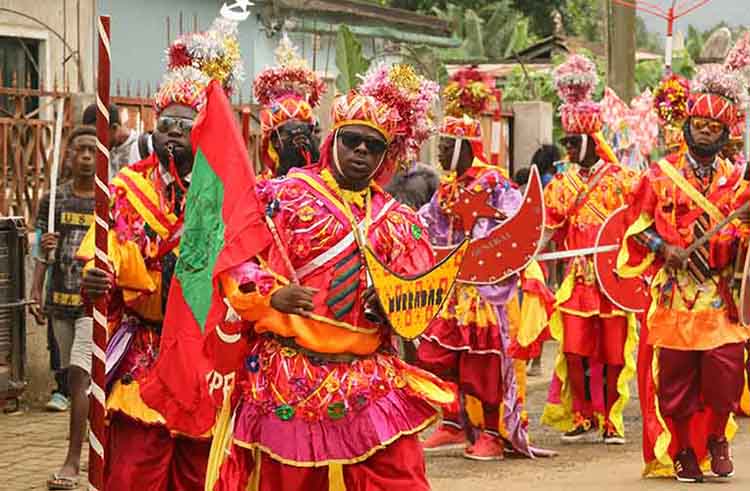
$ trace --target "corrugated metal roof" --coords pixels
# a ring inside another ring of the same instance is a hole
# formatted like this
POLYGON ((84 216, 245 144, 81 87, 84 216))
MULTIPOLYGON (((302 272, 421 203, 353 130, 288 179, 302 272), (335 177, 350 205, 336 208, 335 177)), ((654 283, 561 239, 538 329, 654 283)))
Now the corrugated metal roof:
POLYGON ((314 13, 318 19, 327 19, 334 23, 339 22, 345 22, 350 25, 361 25, 370 26, 377 25, 386 26, 400 30, 406 29, 438 37, 452 37, 452 29, 450 23, 437 17, 420 14, 406 10, 384 7, 371 3, 367 3, 354 0, 267 0, 263 3, 269 3, 278 9, 300 12, 314 13))
MULTIPOLYGON (((347 26, 355 35, 366 38, 376 38, 402 42, 412 44, 422 44, 435 47, 446 48, 454 48, 460 46, 461 42, 459 39, 451 37, 444 37, 427 34, 385 26, 370 26, 354 25, 346 23, 347 26)), ((333 33, 337 32, 341 24, 335 23, 324 22, 307 18, 303 18, 298 20, 288 21, 286 25, 287 29, 291 32, 324 33, 333 33)))

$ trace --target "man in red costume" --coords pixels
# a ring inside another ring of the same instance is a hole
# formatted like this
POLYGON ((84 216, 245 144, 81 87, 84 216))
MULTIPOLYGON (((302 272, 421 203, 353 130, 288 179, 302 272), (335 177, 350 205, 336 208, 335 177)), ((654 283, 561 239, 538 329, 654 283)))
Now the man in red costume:
POLYGON ((263 491, 354 490, 428 491, 424 461, 416 434, 438 417, 434 404, 451 401, 452 395, 439 379, 404 363, 393 353, 388 326, 368 284, 360 247, 367 243, 382 262, 401 276, 425 272, 434 261, 431 247, 415 213, 383 192, 376 181, 390 177, 394 164, 405 156, 406 148, 418 148, 423 138, 412 130, 428 116, 419 101, 431 101, 438 88, 415 75, 408 67, 397 66, 391 69, 378 68, 365 80, 359 90, 335 100, 332 112, 333 129, 322 145, 320 166, 290 171, 284 179, 263 181, 257 193, 266 206, 273 243, 267 250, 221 277, 223 291, 234 317, 247 322, 225 322, 207 339, 206 350, 215 357, 217 370, 227 372, 237 369, 238 379, 232 398, 225 398, 218 433, 228 435, 213 449, 207 489, 219 491, 259 490, 263 491), (239 370, 226 361, 238 358, 244 362, 239 370), (391 106, 377 97, 389 93, 391 106))
POLYGON ((228 91, 236 77, 239 61, 235 23, 217 18, 208 33, 186 35, 173 43, 169 53, 169 69, 155 98, 155 111, 158 117, 153 139, 155 152, 147 158, 122 169, 112 181, 111 225, 109 239, 110 273, 93 267, 94 234, 91 228, 79 251, 79 257, 89 263, 82 282, 82 291, 90 301, 107 295, 110 337, 107 349, 107 401, 108 433, 106 455, 105 486, 108 491, 165 491, 170 490, 203 491, 211 435, 190 435, 174 433, 167 424, 166 415, 145 402, 141 390, 159 355, 161 331, 167 297, 179 251, 186 191, 189 185, 194 159, 190 136, 194 119, 205 103, 205 90, 212 79, 220 80, 228 91), (221 40, 221 49, 206 44, 208 38, 221 40), (212 71, 211 67, 223 67, 220 72, 212 71))
MULTIPOLYGON (((635 371, 633 355, 636 344, 635 318, 615 306, 600 289, 596 279, 592 254, 581 254, 568 262, 565 278, 556 294, 555 310, 550 320, 550 333, 561 343, 554 376, 542 422, 563 432, 562 441, 573 442, 589 439, 591 431, 599 427, 605 443, 620 444, 625 442, 622 413, 629 396, 628 383, 635 371)), ((601 135, 602 122, 599 105, 589 98, 597 82, 596 68, 591 61, 581 55, 573 55, 555 71, 555 86, 565 102, 561 108, 562 123, 567 135, 563 140, 571 166, 563 173, 558 173, 545 189, 546 223, 549 235, 566 250, 575 250, 593 247, 602 224, 609 214, 623 205, 636 174, 619 166, 610 148, 601 135)))
POLYGON ((326 88, 323 82, 308 66, 306 60, 300 57, 297 51, 285 33, 276 51, 277 66, 267 68, 260 72, 254 82, 255 99, 263 106, 260 113, 261 131, 261 141, 260 146, 261 160, 268 170, 266 178, 286 175, 291 168, 308 166, 319 161, 319 150, 315 144, 314 131, 316 120, 314 112, 326 88))
POLYGON ((738 252, 747 249, 748 216, 746 212, 713 235, 707 233, 747 199, 747 191, 738 197, 734 189, 746 187, 740 169, 718 155, 729 139, 729 129, 738 119, 738 105, 743 88, 735 72, 714 65, 702 68, 693 83, 684 135, 688 147, 653 165, 643 178, 632 199, 629 228, 618 259, 618 268, 622 276, 652 275, 651 288, 652 302, 642 334, 639 358, 639 380, 642 397, 645 476, 674 475, 681 482, 695 482, 704 480, 702 469, 709 466, 715 476, 730 477, 734 472, 728 440, 736 429, 731 416, 737 409, 744 382, 744 344, 750 333, 738 323, 736 291, 733 284, 738 252))

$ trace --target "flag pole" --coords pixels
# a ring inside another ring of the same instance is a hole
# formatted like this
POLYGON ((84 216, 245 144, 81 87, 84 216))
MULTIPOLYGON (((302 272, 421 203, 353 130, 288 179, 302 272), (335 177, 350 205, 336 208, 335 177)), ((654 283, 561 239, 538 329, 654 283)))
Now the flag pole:
MULTIPOLYGON (((104 270, 109 270, 108 251, 109 210, 109 136, 110 65, 111 61, 110 44, 110 16, 99 16, 97 25, 98 39, 97 114, 96 122, 97 142, 95 205, 95 267, 104 270)), ((91 382, 92 396, 89 415, 90 426, 89 439, 89 489, 93 491, 104 491, 105 435, 105 357, 107 341, 107 299, 103 297, 95 302, 93 309, 93 345, 91 382)))

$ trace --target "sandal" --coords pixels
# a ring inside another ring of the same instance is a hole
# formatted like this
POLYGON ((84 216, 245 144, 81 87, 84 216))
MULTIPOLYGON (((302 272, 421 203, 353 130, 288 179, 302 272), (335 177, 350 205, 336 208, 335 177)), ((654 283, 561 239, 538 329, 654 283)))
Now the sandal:
POLYGON ((79 482, 78 477, 64 476, 59 475, 55 472, 47 482, 47 490, 74 490, 79 488, 79 482))

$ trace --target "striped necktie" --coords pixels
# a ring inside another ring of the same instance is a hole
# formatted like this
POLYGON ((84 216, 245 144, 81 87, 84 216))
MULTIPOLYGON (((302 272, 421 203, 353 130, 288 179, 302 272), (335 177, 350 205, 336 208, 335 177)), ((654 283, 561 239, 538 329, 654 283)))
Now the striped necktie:
POLYGON ((340 319, 350 312, 353 308, 356 302, 356 297, 360 282, 360 273, 362 266, 362 259, 359 249, 355 246, 350 249, 334 266, 334 272, 326 302, 328 306, 332 311, 336 319, 340 319))
MULTIPOLYGON (((709 261, 709 257, 708 242, 693 252, 688 263, 688 271, 693 278, 700 284, 704 283, 707 279, 711 277, 712 273, 709 261)), ((707 213, 703 213, 695 222, 693 232, 693 240, 696 241, 703 237, 710 228, 710 221, 707 213)))

